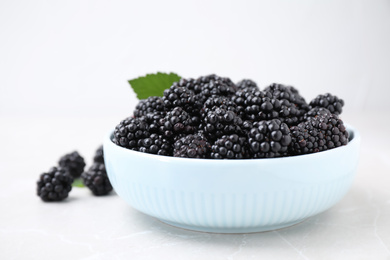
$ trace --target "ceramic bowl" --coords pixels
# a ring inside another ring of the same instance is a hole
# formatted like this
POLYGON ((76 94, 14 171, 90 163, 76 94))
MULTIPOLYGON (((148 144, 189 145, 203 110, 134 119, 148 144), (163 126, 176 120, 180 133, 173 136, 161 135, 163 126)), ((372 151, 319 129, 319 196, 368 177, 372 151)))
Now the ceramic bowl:
POLYGON ((360 137, 358 131, 351 126, 347 126, 350 136, 350 141, 347 145, 330 150, 306 155, 267 159, 217 160, 180 158, 154 155, 134 151, 120 147, 112 142, 112 131, 104 139, 104 157, 109 178, 117 194, 135 209, 171 225, 191 230, 224 233, 247 233, 274 230, 293 225, 330 208, 343 198, 350 187, 357 169, 359 153, 360 137))

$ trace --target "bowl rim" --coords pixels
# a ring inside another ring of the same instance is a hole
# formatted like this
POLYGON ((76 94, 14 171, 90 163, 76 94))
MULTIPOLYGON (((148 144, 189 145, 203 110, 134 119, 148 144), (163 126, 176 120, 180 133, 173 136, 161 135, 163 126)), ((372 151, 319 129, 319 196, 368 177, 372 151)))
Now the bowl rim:
POLYGON ((359 145, 361 137, 359 131, 354 127, 348 124, 344 123, 345 126, 350 135, 351 140, 349 140, 348 144, 343 146, 324 151, 308 154, 289 156, 285 157, 267 158, 245 159, 217 159, 195 158, 186 158, 160 155, 145 153, 128 149, 115 144, 112 140, 114 130, 110 130, 108 134, 106 134, 104 140, 103 147, 109 146, 122 152, 127 153, 131 156, 136 156, 144 158, 153 160, 174 161, 178 160, 178 162, 182 163, 186 161, 193 163, 193 162, 212 163, 216 164, 225 163, 223 164, 232 163, 254 163, 275 161, 279 160, 288 161, 296 159, 308 158, 312 158, 320 156, 324 156, 330 153, 339 151, 340 152, 346 149, 355 144, 359 145))

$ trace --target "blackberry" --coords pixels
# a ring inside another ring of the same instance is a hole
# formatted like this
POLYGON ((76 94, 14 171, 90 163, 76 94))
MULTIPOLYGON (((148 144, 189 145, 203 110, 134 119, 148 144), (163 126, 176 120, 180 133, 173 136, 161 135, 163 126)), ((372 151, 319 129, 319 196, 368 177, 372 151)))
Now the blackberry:
POLYGON ((247 143, 245 137, 241 137, 236 134, 230 135, 225 135, 215 141, 211 147, 211 151, 210 158, 215 159, 243 159, 248 158, 248 154, 246 148, 247 143))
POLYGON ((192 115, 199 115, 199 110, 203 107, 204 98, 199 95, 195 95, 194 91, 180 85, 180 83, 175 82, 170 88, 165 90, 163 100, 165 106, 168 110, 176 107, 180 107, 184 109, 188 113, 192 115))
POLYGON ((195 132, 196 130, 195 124, 199 122, 199 119, 196 117, 191 117, 183 108, 179 107, 175 107, 174 109, 168 112, 165 117, 160 120, 160 129, 164 137, 169 138, 173 138, 174 135, 182 134, 190 134, 195 132))
POLYGON ((321 107, 314 107, 304 114, 303 119, 306 120, 310 117, 314 117, 318 116, 322 114, 331 114, 331 113, 328 109, 321 107))
POLYGON ((104 156, 103 151, 103 147, 102 145, 96 150, 93 160, 94 163, 103 163, 104 165, 104 156))
POLYGON ((37 195, 44 201, 59 201, 63 200, 68 197, 68 195, 72 188, 73 179, 69 173, 67 169, 59 167, 53 167, 46 173, 41 174, 39 179, 37 183, 37 195))
POLYGON ((77 151, 73 152, 65 155, 60 158, 59 163, 58 161, 60 167, 68 169, 70 175, 74 178, 80 177, 80 176, 84 170, 85 164, 83 157, 81 157, 77 151))
POLYGON ((82 178, 85 185, 86 186, 91 190, 93 194, 97 196, 106 195, 113 189, 106 172, 105 165, 100 163, 95 163, 90 167, 88 171, 82 174, 82 178))
POLYGON ((276 118, 281 120, 289 125, 296 125, 299 121, 299 112, 295 106, 286 99, 280 99, 274 98, 270 92, 258 91, 253 90, 255 89, 245 89, 247 90, 238 91, 235 96, 232 97, 232 101, 236 103, 239 114, 243 119, 254 121, 269 120, 276 118))
POLYGON ((305 112, 306 113, 309 109, 309 106, 305 100, 293 86, 288 86, 281 84, 274 83, 267 87, 266 87, 264 91, 270 93, 273 97, 282 101, 282 100, 286 100, 290 103, 295 106, 298 111, 298 115, 297 116, 301 118, 305 112))
POLYGON ((237 87, 234 85, 230 85, 227 83, 221 80, 215 80, 213 79, 208 82, 203 84, 202 86, 201 95, 206 96, 204 97, 209 97, 213 95, 222 96, 229 96, 233 95, 237 91, 237 87))
POLYGON ((238 112, 236 104, 229 99, 231 98, 220 96, 210 96, 205 102, 201 111, 201 117, 203 117, 210 111, 215 107, 218 107, 224 109, 228 111, 232 111, 236 113, 238 112))
POLYGON ((238 90, 247 89, 251 89, 255 91, 260 91, 259 87, 257 85, 254 81, 247 79, 243 79, 245 80, 242 80, 236 84, 238 90))
POLYGON ((215 74, 210 74, 210 75, 199 77, 197 80, 198 82, 205 83, 212 81, 219 81, 225 84, 235 90, 237 90, 237 87, 230 78, 226 77, 222 77, 215 74))
POLYGON ((290 131, 288 125, 277 119, 272 120, 255 122, 252 129, 248 132, 248 140, 249 152, 252 158, 269 158, 285 156, 288 154, 288 148, 291 142, 291 138, 290 131))
POLYGON ((136 107, 134 111, 134 117, 139 117, 147 115, 149 113, 157 112, 161 112, 165 111, 164 101, 161 97, 151 96, 146 99, 142 100, 140 100, 136 107))
POLYGON ((174 150, 173 155, 174 157, 195 158, 207 158, 210 151, 211 146, 203 134, 197 133, 199 134, 191 134, 183 137, 177 140, 174 145, 174 150))
POLYGON ((120 146, 133 150, 139 150, 137 145, 139 140, 146 138, 150 136, 149 128, 145 118, 146 117, 136 118, 129 117, 121 121, 116 127, 114 131, 114 143, 120 146))
POLYGON ((323 112, 314 117, 308 117, 306 121, 290 128, 292 138, 292 142, 290 146, 290 154, 297 155, 318 152, 335 148, 347 144, 349 135, 341 119, 339 119, 337 115, 333 114, 328 111, 328 113, 324 110, 323 112))
POLYGON ((342 113, 342 108, 344 105, 344 101, 336 96, 329 93, 327 93, 323 95, 318 95, 316 98, 311 101, 309 105, 314 108, 315 107, 322 107, 327 109, 333 114, 334 114, 338 115, 342 113))
POLYGON ((243 132, 241 127, 243 123, 242 119, 234 112, 221 108, 217 107, 213 107, 205 116, 202 121, 201 127, 207 137, 211 140, 215 140, 225 135, 234 134, 242 134, 243 132))
POLYGON ((139 140, 137 144, 138 148, 138 151, 146 153, 161 155, 168 156, 172 156, 172 142, 168 139, 158 134, 154 133, 149 136, 149 137, 142 139, 139 140))

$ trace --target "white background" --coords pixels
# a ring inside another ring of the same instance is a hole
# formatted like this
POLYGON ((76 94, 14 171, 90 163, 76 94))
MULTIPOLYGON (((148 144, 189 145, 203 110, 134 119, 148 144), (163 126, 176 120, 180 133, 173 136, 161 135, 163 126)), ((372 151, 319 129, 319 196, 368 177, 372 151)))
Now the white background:
POLYGON ((136 103, 135 96, 127 83, 128 79, 156 71, 175 72, 184 77, 192 77, 212 73, 230 77, 235 81, 245 78, 252 78, 262 87, 273 82, 291 84, 297 87, 308 101, 321 93, 331 92, 346 100, 345 113, 389 109, 388 101, 390 94, 390 0, 308 1, 95 1, 27 1, 1 0, 0 7, 0 115, 15 116, 79 116, 84 117, 115 116, 119 119, 128 116, 136 103))

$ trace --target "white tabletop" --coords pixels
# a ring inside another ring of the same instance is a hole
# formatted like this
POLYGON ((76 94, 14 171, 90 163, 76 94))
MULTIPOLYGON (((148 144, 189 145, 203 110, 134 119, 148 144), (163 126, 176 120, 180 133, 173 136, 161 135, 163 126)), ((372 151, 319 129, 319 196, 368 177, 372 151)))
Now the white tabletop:
POLYGON ((0 189, 0 259, 386 259, 390 259, 390 137, 390 125, 378 116, 372 119, 368 114, 363 116, 353 115, 343 115, 343 119, 348 123, 354 125, 362 134, 361 158, 357 176, 349 192, 336 206, 293 227, 264 233, 229 235, 231 234, 214 234, 188 231, 166 225, 133 209, 115 194, 104 197, 93 197, 87 188, 73 188, 68 199, 60 203, 44 203, 35 195, 36 182, 40 174, 56 164, 59 157, 66 153, 76 149, 85 157, 89 166, 94 151, 99 145, 105 132, 114 126, 122 118, 22 118, 0 117, 0 170, 1 174, 0 189))

